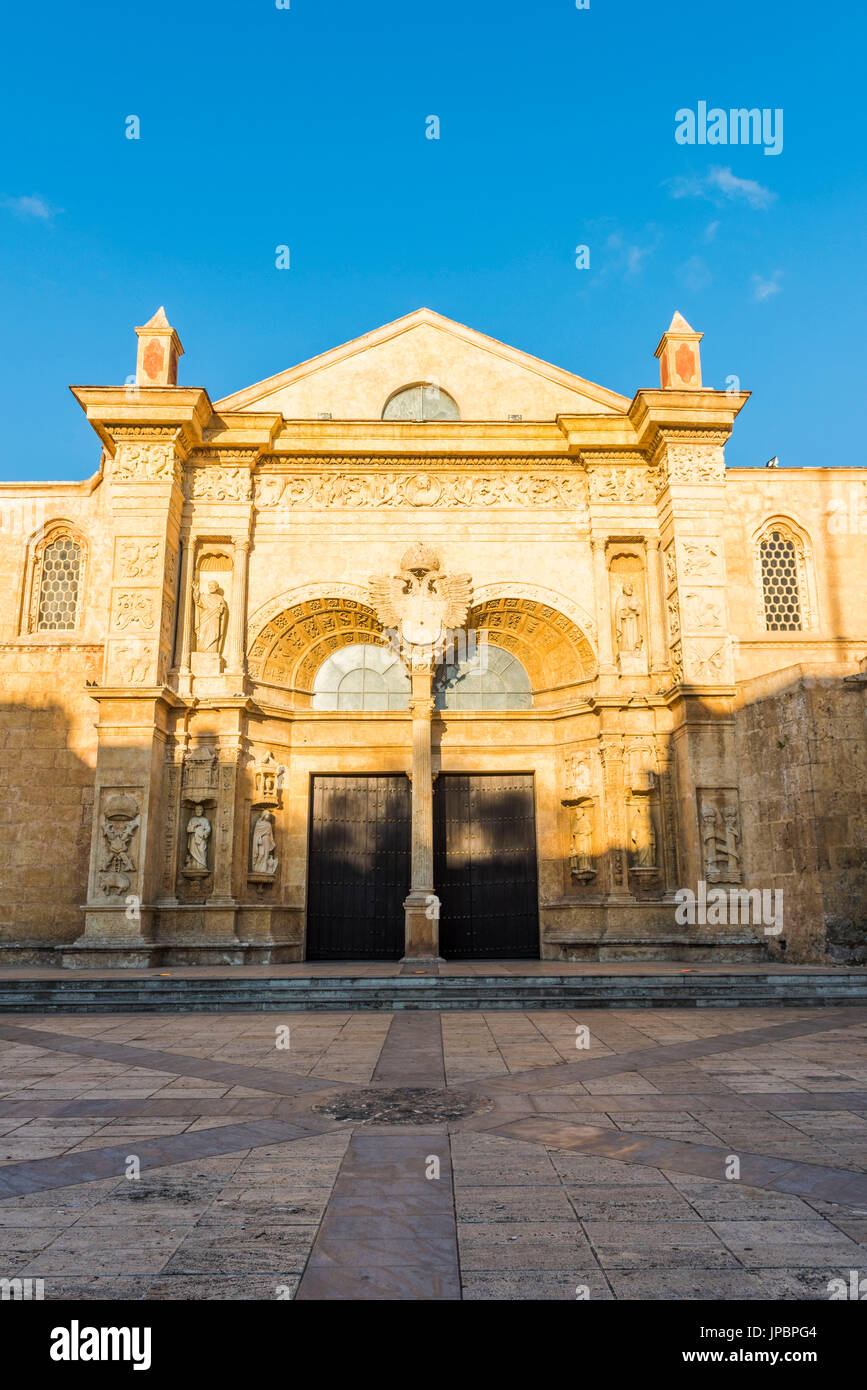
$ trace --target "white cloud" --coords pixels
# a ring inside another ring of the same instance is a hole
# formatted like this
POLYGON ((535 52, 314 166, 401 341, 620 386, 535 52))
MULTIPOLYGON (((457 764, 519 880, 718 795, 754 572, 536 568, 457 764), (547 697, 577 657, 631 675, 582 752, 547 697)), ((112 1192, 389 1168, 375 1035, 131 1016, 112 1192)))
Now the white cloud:
POLYGON ((782 272, 776 269, 769 280, 755 273, 751 278, 751 282, 753 289, 752 298, 761 302, 780 292, 781 288, 780 280, 782 272))
POLYGON ((607 238, 606 245, 607 249, 615 254, 612 258, 612 264, 625 276, 630 277, 639 274, 647 257, 656 249, 657 241, 647 245, 640 245, 627 242, 620 233, 613 233, 607 238))
POLYGON ((719 228, 720 224, 719 220, 714 220, 707 225, 704 234, 704 241, 709 242, 713 241, 719 228))
POLYGON ((682 266, 680 274, 683 281, 690 290, 697 291, 709 286, 713 280, 713 275, 702 257, 694 255, 682 266))
POLYGON ((730 167, 714 166, 704 177, 692 177, 682 176, 665 181, 675 198, 703 198, 719 206, 731 201, 746 201, 752 208, 767 209, 777 197, 775 193, 754 180, 740 178, 734 174, 730 167))
POLYGON ((0 200, 0 204, 19 218, 47 221, 51 222, 56 214, 64 210, 60 208, 53 208, 41 195, 34 194, 29 196, 6 197, 0 200))

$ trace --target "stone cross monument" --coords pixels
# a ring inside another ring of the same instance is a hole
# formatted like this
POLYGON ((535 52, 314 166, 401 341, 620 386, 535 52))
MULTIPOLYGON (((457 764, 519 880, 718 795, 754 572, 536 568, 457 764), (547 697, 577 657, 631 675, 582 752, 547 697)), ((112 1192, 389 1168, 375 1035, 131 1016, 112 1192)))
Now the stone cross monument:
POLYGON ((439 960, 439 906, 434 889, 433 848, 433 786, 431 753, 432 677, 442 653, 446 634, 464 626, 472 596, 471 576, 465 574, 451 576, 440 573, 440 558, 433 549, 418 542, 402 556, 399 575, 370 577, 369 588, 374 608, 394 647, 409 667, 411 679, 410 713, 412 720, 412 835, 410 892, 405 902, 405 960, 439 960))

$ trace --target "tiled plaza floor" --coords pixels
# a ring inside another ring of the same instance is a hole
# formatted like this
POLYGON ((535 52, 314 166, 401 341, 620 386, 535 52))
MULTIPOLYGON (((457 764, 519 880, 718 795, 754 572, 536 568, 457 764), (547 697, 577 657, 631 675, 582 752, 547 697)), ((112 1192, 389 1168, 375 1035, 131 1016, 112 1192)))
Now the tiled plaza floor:
POLYGON ((842 1008, 418 1013, 41 1015, 0 1016, 0 1276, 42 1278, 46 1298, 223 1299, 575 1299, 581 1289, 592 1299, 827 1299, 829 1280, 867 1271, 867 1009, 842 1008), (422 1126, 337 1120, 313 1107, 361 1089, 384 1093, 403 1087, 449 1089, 471 1114, 422 1126))

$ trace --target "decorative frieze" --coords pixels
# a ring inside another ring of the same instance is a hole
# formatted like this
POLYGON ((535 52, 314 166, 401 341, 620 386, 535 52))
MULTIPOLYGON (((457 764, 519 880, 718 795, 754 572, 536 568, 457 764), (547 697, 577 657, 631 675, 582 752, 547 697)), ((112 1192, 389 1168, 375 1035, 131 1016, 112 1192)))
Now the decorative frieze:
POLYGON ((269 474, 256 478, 255 503, 262 510, 277 508, 319 509, 324 508, 434 508, 438 507, 479 508, 499 507, 533 509, 544 508, 567 510, 587 509, 587 486, 583 473, 462 473, 390 472, 372 474, 340 472, 283 475, 269 474))
POLYGON ((123 442, 118 445, 111 472, 112 480, 116 483, 141 482, 180 482, 182 470, 174 442, 156 442, 151 440, 145 443, 123 442))
POLYGON ((667 474, 671 482, 678 483, 711 485, 723 482, 725 478, 725 465, 724 450, 721 445, 669 444, 666 453, 667 474))
POLYGON ((250 501, 252 493, 252 482, 250 470, 245 466, 209 466, 189 468, 185 476, 184 487, 186 497, 194 501, 223 503, 224 502, 238 503, 250 501))
POLYGON ((607 465, 588 468, 588 479, 591 500, 595 502, 637 503, 653 503, 655 499, 655 490, 647 467, 607 465))

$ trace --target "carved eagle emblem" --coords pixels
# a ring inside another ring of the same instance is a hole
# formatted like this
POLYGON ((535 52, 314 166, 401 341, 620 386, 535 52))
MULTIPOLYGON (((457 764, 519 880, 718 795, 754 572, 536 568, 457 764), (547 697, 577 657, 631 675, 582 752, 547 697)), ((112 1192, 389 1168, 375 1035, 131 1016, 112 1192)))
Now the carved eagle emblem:
POLYGON ((461 628, 465 623, 472 596, 471 575, 443 575, 439 573, 440 562, 435 553, 422 546, 416 546, 403 557, 400 574, 391 576, 375 575, 369 578, 369 588, 372 604, 383 627, 398 630, 405 641, 415 646, 429 646, 438 641, 446 630, 461 628))

